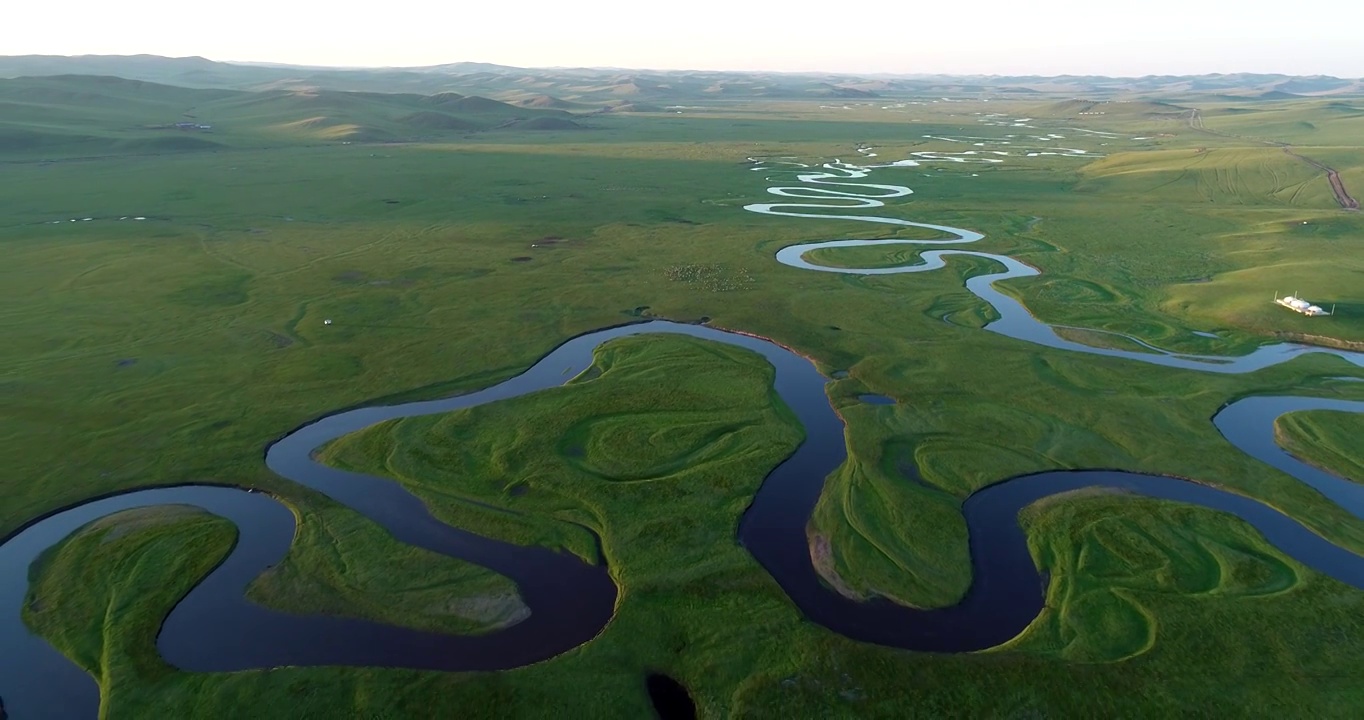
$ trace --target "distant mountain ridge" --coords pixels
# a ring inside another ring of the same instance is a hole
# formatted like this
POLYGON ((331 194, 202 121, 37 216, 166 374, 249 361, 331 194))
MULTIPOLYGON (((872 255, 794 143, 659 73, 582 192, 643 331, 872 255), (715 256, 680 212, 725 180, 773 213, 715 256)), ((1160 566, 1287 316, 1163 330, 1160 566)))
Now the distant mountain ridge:
POLYGON ((0 56, 0 78, 63 75, 105 75, 193 88, 248 90, 290 90, 315 89, 432 95, 443 91, 485 96, 519 104, 556 102, 567 108, 581 105, 610 106, 625 98, 641 102, 676 101, 724 98, 840 98, 850 100, 928 94, 959 96, 1060 93, 1102 97, 1137 96, 1228 96, 1250 98, 1364 95, 1364 79, 1248 73, 1179 76, 1162 75, 1122 78, 1090 75, 1016 76, 921 74, 866 74, 631 70, 616 68, 524 68, 481 62, 461 62, 410 68, 333 68, 264 63, 221 62, 195 56, 174 58, 149 55, 115 56, 26 56, 0 56))

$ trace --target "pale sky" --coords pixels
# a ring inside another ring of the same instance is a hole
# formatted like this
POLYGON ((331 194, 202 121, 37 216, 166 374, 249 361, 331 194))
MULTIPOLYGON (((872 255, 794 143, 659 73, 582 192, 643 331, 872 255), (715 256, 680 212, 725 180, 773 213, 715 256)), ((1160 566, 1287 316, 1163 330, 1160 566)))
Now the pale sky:
POLYGON ((1284 4, 1253 0, 1088 0, 985 0, 925 3, 908 0, 860 0, 853 2, 706 0, 663 2, 644 0, 333 0, 324 3, 292 0, 80 0, 21 2, 7 3, 0 31, 0 54, 116 54, 201 55, 212 59, 345 66, 409 66, 475 61, 524 66, 609 66, 629 68, 812 71, 871 73, 1100 74, 1121 75, 1268 72, 1364 77, 1364 4, 1358 0, 1322 0, 1284 4))

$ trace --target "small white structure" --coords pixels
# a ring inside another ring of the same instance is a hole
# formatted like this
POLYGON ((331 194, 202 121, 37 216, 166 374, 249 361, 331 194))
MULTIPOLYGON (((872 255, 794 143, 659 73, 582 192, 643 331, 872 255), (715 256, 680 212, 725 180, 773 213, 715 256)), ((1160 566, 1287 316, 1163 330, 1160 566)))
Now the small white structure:
POLYGON ((1290 295, 1279 298, 1276 292, 1274 302, 1280 305, 1305 315, 1310 316, 1316 316, 1333 315, 1335 308, 1334 304, 1331 312, 1327 312, 1322 308, 1300 298, 1295 295, 1290 295))
POLYGON ((329 319, 324 319, 324 325, 331 325, 333 320, 329 319))

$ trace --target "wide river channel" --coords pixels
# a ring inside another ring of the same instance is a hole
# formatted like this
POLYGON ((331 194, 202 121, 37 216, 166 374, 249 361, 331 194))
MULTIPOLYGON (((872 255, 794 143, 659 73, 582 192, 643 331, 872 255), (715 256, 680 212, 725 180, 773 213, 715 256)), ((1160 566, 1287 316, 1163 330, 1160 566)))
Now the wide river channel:
MULTIPOLYGON (((1017 636, 1041 611, 1045 588, 1016 517, 1021 509, 1043 497, 1087 487, 1103 487, 1209 507, 1241 516, 1288 556, 1342 581, 1364 589, 1364 558, 1342 549, 1260 501, 1192 481, 1114 471, 1051 472, 1017 477, 980 490, 965 500, 963 511, 969 529, 973 583, 960 605, 919 611, 882 600, 856 602, 822 584, 811 562, 805 528, 828 475, 847 459, 843 423, 828 401, 825 378, 808 359, 767 340, 699 325, 655 321, 597 331, 567 341, 515 378, 466 396, 339 412, 298 429, 267 448, 266 463, 275 473, 317 490, 372 519, 401 541, 478 564, 513 579, 532 614, 513 626, 479 637, 424 632, 355 619, 281 613, 245 600, 246 585, 286 555, 295 533, 294 514, 270 496, 227 487, 186 486, 141 490, 99 499, 35 520, 0 543, 0 622, 0 695, 11 718, 96 716, 100 691, 94 679, 29 630, 21 620, 29 566, 46 550, 95 519, 123 510, 158 505, 193 505, 233 521, 240 537, 230 556, 173 609, 156 640, 165 660, 187 671, 216 672, 285 666, 381 666, 453 671, 507 669, 550 658, 593 639, 611 620, 618 590, 606 566, 588 564, 571 554, 488 539, 435 520, 419 498, 388 479, 332 469, 312 460, 313 451, 328 441, 388 419, 452 412, 553 387, 591 367, 594 348, 617 337, 650 334, 681 334, 741 347, 763 355, 775 368, 775 389, 806 429, 806 440, 766 478, 740 523, 738 539, 810 620, 853 639, 913 650, 957 652, 987 649, 1017 636)), ((1273 420, 1285 412, 1319 409, 1364 412, 1364 402, 1288 396, 1247 398, 1224 407, 1212 420, 1231 444, 1307 483, 1358 517, 1364 518, 1364 487, 1303 464, 1275 446, 1273 420)), ((1276 344, 1241 358, 1216 358, 1099 349, 1062 340, 1017 302, 993 290, 992 282, 1032 269, 1007 257, 986 255, 1010 268, 1006 273, 972 278, 967 288, 993 305, 1002 318, 986 328, 1043 345, 1214 372, 1248 372, 1308 352, 1329 352, 1364 367, 1360 354, 1276 344)), ((778 254, 779 261, 799 267, 808 245, 803 251, 778 254)), ((969 231, 941 227, 968 243, 969 231)), ((759 212, 791 214, 772 204, 759 212)), ((947 250, 924 259, 938 264, 947 250)), ((848 200, 854 193, 843 187, 837 195, 848 200)))

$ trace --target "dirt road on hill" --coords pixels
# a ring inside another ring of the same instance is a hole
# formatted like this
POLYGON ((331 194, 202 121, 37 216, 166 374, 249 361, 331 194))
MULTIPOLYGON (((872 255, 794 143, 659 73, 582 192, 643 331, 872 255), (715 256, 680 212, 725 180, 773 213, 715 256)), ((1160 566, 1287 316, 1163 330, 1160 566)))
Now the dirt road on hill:
MULTIPOLYGON (((1263 143, 1282 147, 1284 152, 1325 172, 1336 200, 1341 207, 1348 210, 1360 210, 1360 202, 1348 193, 1337 171, 1317 161, 1294 152, 1288 144, 1279 141, 1259 139, 1263 143)), ((1187 119, 1190 128, 1218 136, 1241 139, 1252 139, 1208 129, 1204 123, 1200 111, 1196 108, 1191 110, 1187 119)))
POLYGON ((1290 147, 1284 147, 1284 152, 1297 158, 1325 172, 1327 176, 1336 199, 1343 209, 1360 210, 1359 201, 1349 195, 1337 171, 1319 162, 1294 152, 1290 147))

